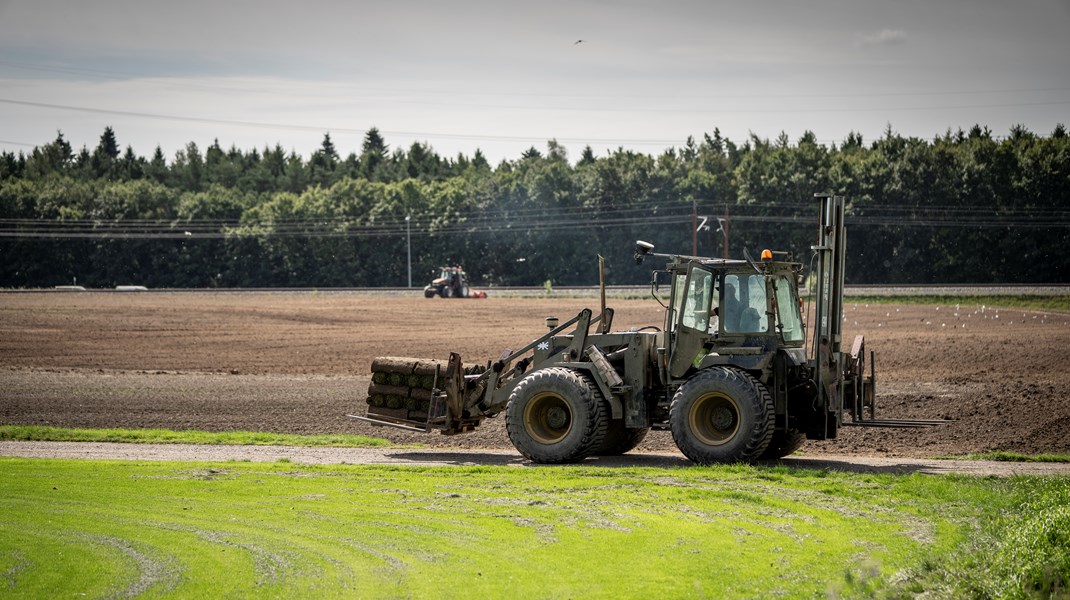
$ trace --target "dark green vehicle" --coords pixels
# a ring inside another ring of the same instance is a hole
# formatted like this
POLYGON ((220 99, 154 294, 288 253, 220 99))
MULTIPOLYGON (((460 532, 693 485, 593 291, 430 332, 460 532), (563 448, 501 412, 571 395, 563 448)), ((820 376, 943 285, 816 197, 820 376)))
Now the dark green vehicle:
POLYGON ((933 422, 874 419, 875 374, 865 372, 864 339, 857 337, 849 353, 841 351, 841 333, 845 234, 843 197, 817 195, 821 212, 820 240, 813 248, 815 255, 814 331, 808 335, 798 288, 805 277, 803 264, 765 250, 759 260, 733 260, 654 253, 652 244, 637 242, 636 260, 663 259, 666 266, 653 271, 651 293, 665 308, 664 324, 626 331, 611 331, 613 309, 603 307, 599 316, 587 308, 565 323, 547 318, 548 333, 517 351, 508 352, 482 369, 466 369, 456 353, 438 370, 428 404, 407 409, 370 406, 366 422, 456 435, 474 429, 486 417, 505 413, 509 439, 521 454, 538 463, 575 462, 592 455, 617 455, 635 448, 651 429, 669 429, 681 453, 697 463, 775 459, 792 453, 807 439, 831 439, 844 424, 895 427, 926 426, 933 422))

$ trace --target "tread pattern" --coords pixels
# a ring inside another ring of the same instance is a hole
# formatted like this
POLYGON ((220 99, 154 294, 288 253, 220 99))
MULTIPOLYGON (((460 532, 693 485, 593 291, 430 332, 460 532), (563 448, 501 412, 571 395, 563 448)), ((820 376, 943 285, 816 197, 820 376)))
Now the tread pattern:
POLYGON ((628 452, 640 444, 650 431, 649 427, 634 429, 625 428, 623 419, 610 421, 602 445, 592 454, 603 456, 618 456, 628 452))
POLYGON ((691 460, 698 463, 752 461, 757 459, 766 451, 773 437, 775 408, 772 397, 767 388, 748 373, 731 367, 712 367, 696 374, 677 391, 670 406, 670 426, 674 440, 681 451, 691 460), (690 429, 688 415, 692 403, 711 390, 731 396, 739 404, 741 424, 736 438, 720 446, 710 446, 699 441, 690 429))
POLYGON ((804 433, 794 429, 787 429, 789 430, 775 431, 768 446, 764 452, 760 455, 759 459, 778 459, 790 455, 799 449, 805 441, 806 437, 804 433))
POLYGON ((596 384, 587 375, 562 367, 551 367, 534 371, 523 377, 512 392, 506 410, 506 427, 510 440, 520 453, 534 462, 548 464, 577 462, 590 455, 603 443, 608 423, 605 400, 596 384), (524 406, 534 395, 543 391, 554 391, 569 403, 573 413, 573 430, 560 442, 553 444, 543 444, 533 439, 527 431, 523 420, 524 406))

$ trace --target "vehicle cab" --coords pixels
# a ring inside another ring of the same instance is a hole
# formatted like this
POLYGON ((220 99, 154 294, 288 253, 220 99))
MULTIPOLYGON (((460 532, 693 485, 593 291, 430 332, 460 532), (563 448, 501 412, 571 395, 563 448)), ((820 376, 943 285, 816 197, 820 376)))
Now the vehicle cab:
POLYGON ((672 284, 666 314, 668 379, 675 380, 686 378, 692 371, 719 364, 735 365, 758 374, 767 372, 778 349, 792 355, 792 363, 805 364, 805 331, 800 309, 798 283, 802 265, 798 263, 772 260, 769 252, 769 259, 760 262, 684 257, 667 265, 672 284))

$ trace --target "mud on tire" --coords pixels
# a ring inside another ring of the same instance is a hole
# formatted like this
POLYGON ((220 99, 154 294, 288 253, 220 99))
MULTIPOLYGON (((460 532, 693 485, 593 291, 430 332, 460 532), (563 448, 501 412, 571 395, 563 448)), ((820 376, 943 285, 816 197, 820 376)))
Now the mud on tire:
POLYGON ((674 441, 683 454, 693 461, 702 464, 717 462, 750 461, 758 458, 768 448, 774 432, 774 410, 772 398, 765 386, 745 372, 726 367, 713 367, 699 372, 678 389, 670 406, 670 427, 674 441))
POLYGON ((607 426, 606 403, 596 385, 585 376, 566 368, 553 367, 535 371, 525 376, 511 393, 506 410, 506 427, 511 442, 522 455, 537 463, 561 463, 576 462, 593 453, 603 442, 607 426))

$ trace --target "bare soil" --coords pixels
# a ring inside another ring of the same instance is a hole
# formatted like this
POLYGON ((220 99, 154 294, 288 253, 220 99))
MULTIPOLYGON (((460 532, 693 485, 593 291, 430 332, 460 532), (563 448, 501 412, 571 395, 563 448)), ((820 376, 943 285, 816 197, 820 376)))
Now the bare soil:
MULTIPOLYGON (((598 308, 593 298, 496 298, 465 300, 349 293, 10 293, 0 294, 0 423, 100 428, 149 428, 362 434, 438 448, 510 449, 502 419, 492 419, 472 435, 451 437, 372 427, 345 416, 364 413, 372 357, 387 355, 442 358, 459 351, 466 362, 486 362, 543 334, 546 315, 568 319, 583 307, 598 308)), ((1028 453, 1070 453, 1070 314, 968 306, 846 305, 845 344, 861 333, 876 356, 879 417, 951 419, 947 425, 919 430, 846 428, 836 440, 805 443, 806 454, 916 458, 998 450, 1028 453)), ((662 323, 661 307, 652 300, 613 300, 617 329, 662 323)), ((639 449, 650 453, 675 451, 668 432, 653 432, 639 449)))

